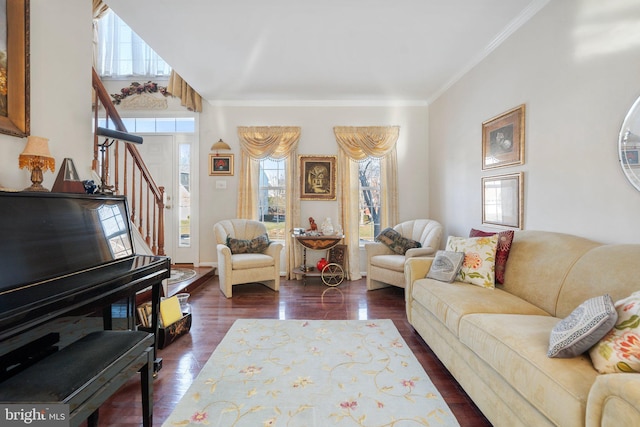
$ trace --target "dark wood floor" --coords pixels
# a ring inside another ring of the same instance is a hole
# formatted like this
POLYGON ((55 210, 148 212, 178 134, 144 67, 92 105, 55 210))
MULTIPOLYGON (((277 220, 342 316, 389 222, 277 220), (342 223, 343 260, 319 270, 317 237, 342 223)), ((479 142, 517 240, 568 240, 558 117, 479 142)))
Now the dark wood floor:
MULTIPOLYGON (((220 293, 217 276, 193 290, 189 289, 191 296, 189 300, 194 323, 190 332, 159 352, 164 364, 154 383, 154 425, 160 426, 169 415, 188 388, 234 321, 239 318, 312 319, 391 319, 436 386, 462 426, 491 426, 457 383, 407 321, 404 303, 404 290, 394 287, 367 292, 364 279, 356 281, 346 282, 335 288, 326 287, 318 278, 308 279, 305 287, 298 281, 282 281, 279 294, 259 284, 239 285, 233 287, 233 298, 227 299, 220 293)), ((132 379, 100 409, 99 426, 140 426, 141 422, 139 379, 132 379)))

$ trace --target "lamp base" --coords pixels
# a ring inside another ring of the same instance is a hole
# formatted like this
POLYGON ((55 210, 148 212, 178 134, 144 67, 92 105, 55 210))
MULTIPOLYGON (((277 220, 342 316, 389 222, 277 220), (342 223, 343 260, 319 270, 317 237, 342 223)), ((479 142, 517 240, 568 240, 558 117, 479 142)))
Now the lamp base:
POLYGON ((43 173, 41 167, 37 165, 34 165, 31 171, 31 177, 32 185, 24 189, 23 191, 45 192, 49 192, 49 190, 42 186, 43 178, 43 173))
POLYGON ((28 187, 26 188, 22 191, 41 192, 50 192, 50 190, 44 187, 40 184, 39 183, 35 183, 28 187))

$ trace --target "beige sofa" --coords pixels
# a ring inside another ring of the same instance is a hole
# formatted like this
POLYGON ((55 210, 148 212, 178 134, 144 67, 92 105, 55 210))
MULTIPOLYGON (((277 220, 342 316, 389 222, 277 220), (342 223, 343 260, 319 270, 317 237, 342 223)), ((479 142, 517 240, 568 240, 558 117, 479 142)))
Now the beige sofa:
POLYGON ((406 288, 405 293, 408 320, 491 422, 497 426, 623 426, 640 425, 640 374, 631 373, 599 374, 594 368, 588 353, 569 359, 547 358, 550 333, 554 325, 587 299, 607 293, 616 301, 640 290, 640 245, 605 245, 572 235, 538 231, 516 231, 506 268, 504 283, 492 290, 460 282, 448 283, 425 278, 433 258, 411 258, 405 265, 406 288))

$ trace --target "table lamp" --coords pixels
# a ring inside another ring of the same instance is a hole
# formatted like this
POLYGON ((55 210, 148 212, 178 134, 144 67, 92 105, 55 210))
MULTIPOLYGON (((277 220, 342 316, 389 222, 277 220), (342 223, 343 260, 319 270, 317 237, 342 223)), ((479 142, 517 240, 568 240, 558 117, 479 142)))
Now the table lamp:
POLYGON ((43 178, 43 171, 48 169, 53 173, 55 169, 55 159, 51 156, 48 145, 48 139, 43 137, 33 136, 27 137, 27 143, 23 151, 19 156, 19 165, 20 169, 28 168, 31 172, 31 177, 32 185, 23 191, 33 191, 48 192, 49 190, 42 186, 43 178))

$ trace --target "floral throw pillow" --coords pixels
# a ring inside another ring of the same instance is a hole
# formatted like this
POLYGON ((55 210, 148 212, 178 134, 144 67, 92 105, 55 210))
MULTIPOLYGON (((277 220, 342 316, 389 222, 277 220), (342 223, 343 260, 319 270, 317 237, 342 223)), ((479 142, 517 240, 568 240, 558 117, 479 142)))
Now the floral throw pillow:
POLYGON ((465 252, 464 262, 457 276, 457 280, 490 289, 495 289, 495 261, 498 239, 498 234, 485 237, 466 238, 449 236, 446 247, 446 251, 465 252))
POLYGON ((270 242, 267 234, 263 234, 251 240, 236 239, 231 237, 232 236, 227 236, 227 240, 226 244, 230 249, 232 254, 256 253, 260 253, 264 252, 267 248, 271 242, 270 242))
POLYGON ((599 373, 640 372, 640 290, 626 298, 616 302, 615 306, 618 316, 617 321, 612 329, 595 345, 589 351, 592 362, 599 373))
MULTIPOLYGON (((504 231, 498 232, 498 243, 496 253, 495 272, 496 284, 504 284, 504 276, 507 262, 514 236, 514 230, 506 230, 504 231)), ((475 229, 471 229, 469 237, 486 237, 497 233, 486 232, 475 229)))
POLYGON ((384 244, 396 253, 400 255, 404 255, 408 249, 421 247, 421 243, 408 238, 403 237, 399 232, 390 227, 381 231, 379 235, 374 239, 377 241, 384 244))

